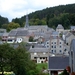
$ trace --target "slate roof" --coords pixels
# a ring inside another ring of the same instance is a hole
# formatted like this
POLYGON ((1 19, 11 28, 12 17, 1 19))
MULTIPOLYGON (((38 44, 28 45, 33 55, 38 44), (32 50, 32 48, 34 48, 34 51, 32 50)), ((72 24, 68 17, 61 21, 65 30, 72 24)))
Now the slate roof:
POLYGON ((58 36, 60 34, 58 32, 54 31, 53 33, 52 31, 52 36, 58 36))
POLYGON ((44 33, 38 32, 34 32, 34 35, 37 36, 44 36, 46 34, 44 33))
POLYGON ((60 24, 59 23, 56 29, 64 29, 64 27, 60 24))
POLYGON ((71 29, 75 29, 75 26, 70 26, 71 29))
POLYGON ((50 51, 46 48, 33 48, 28 51, 30 52, 34 52, 32 53, 39 52, 46 52, 50 51))
POLYGON ((6 29, 0 29, 0 36, 4 36, 3 35, 6 31, 6 29))
POLYGON ((2 35, 4 36, 8 36, 9 32, 8 34, 7 32, 2 35))
POLYGON ((24 36, 28 35, 28 31, 26 30, 19 30, 21 31, 17 31, 16 36, 24 36))
POLYGON ((46 28, 47 30, 48 26, 46 25, 41 25, 43 26, 39 25, 35 25, 33 26, 29 26, 29 30, 37 30, 39 28, 46 28))
POLYGON ((17 29, 13 29, 10 31, 8 36, 15 36, 17 32, 17 29))
POLYGON ((6 29, 2 29, 1 27, 0 31, 6 32, 6 29))
POLYGON ((75 52, 75 40, 74 38, 71 42, 71 46, 70 46, 73 51, 75 52))
POLYGON ((29 34, 28 30, 24 28, 16 28, 18 29, 14 29, 10 31, 9 36, 25 36, 29 34))
POLYGON ((64 70, 69 64, 69 57, 63 56, 60 57, 60 56, 56 57, 49 57, 49 70, 64 70))

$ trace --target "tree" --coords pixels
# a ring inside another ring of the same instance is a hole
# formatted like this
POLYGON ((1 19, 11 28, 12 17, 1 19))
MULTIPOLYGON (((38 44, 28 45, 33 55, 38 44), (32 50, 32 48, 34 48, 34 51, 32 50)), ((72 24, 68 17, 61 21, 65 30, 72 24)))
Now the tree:
MULTIPOLYGON (((25 48, 23 44, 24 43, 18 45, 20 46, 15 50, 15 52, 14 63, 15 61, 14 65, 15 63, 14 69, 15 67, 14 71, 16 75, 32 75, 29 73, 34 72, 35 74, 36 69, 36 65, 30 58, 30 54, 29 53, 25 48)), ((33 75, 35 75, 34 73, 33 75)))
POLYGON ((0 65, 1 69, 0 70, 2 73, 2 75, 4 71, 12 71, 17 75, 31 75, 31 73, 35 73, 32 75, 37 75, 35 74, 36 70, 36 64, 32 61, 30 59, 30 55, 26 49, 24 48, 23 44, 21 45, 19 44, 17 48, 13 48, 13 45, 6 44, 2 44, 1 46, 0 44, 0 65))
POLYGON ((59 75, 69 75, 69 74, 65 68, 64 71, 59 75))
POLYGON ((10 31, 11 29, 15 29, 21 26, 17 23, 11 22, 8 24, 7 31, 10 31))
POLYGON ((9 68, 11 68, 11 66, 9 66, 11 64, 9 62, 11 57, 12 58, 12 55, 13 53, 11 53, 13 51, 13 48, 8 45, 8 44, 2 44, 2 45, 0 45, 0 66, 1 66, 1 70, 0 70, 2 72, 2 75, 4 71, 10 71, 10 69, 9 68), (11 53, 11 54, 10 53, 11 53), (9 63, 9 64, 8 63, 9 63), (8 69, 7 69, 8 68, 8 69))
POLYGON ((33 37, 31 35, 29 38, 29 42, 33 42, 33 37))
POLYGON ((0 16, 0 28, 1 28, 3 24, 8 24, 9 23, 8 18, 7 18, 0 16))
POLYGON ((7 29, 8 25, 9 24, 4 24, 3 23, 2 28, 7 29))

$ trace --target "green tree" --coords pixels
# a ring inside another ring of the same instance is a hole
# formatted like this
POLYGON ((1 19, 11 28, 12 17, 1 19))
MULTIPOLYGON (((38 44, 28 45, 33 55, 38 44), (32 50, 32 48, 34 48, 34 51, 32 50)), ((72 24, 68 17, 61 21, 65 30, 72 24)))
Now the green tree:
POLYGON ((10 60, 13 56, 12 57, 13 53, 11 53, 14 49, 7 44, 2 44, 2 45, 0 45, 0 66, 1 66, 1 68, 0 71, 2 71, 2 75, 4 71, 10 71, 11 66, 10 66, 11 64, 9 62, 10 62, 10 60), (11 53, 11 54, 10 53, 11 53), (8 64, 9 63, 9 64, 8 64), (8 68, 8 69, 7 69, 8 68))
POLYGON ((75 14, 70 14, 69 18, 71 25, 75 25, 75 14))
POLYGON ((11 22, 8 24, 7 31, 10 31, 11 29, 15 29, 21 26, 17 23, 11 22))
POLYGON ((32 61, 30 59, 30 55, 28 51, 27 51, 23 45, 22 43, 21 45, 19 44, 18 48, 12 48, 15 46, 7 44, 3 44, 1 45, 0 46, 0 68, 1 66, 0 70, 2 73, 2 75, 4 71, 12 71, 17 75, 31 75, 31 73, 35 73, 32 75, 37 75, 35 74, 36 72, 36 64, 32 61))
POLYGON ((8 25, 9 24, 4 24, 3 23, 2 28, 7 29, 8 25))
POLYGON ((1 28, 3 24, 8 24, 9 23, 8 18, 7 18, 0 16, 0 28, 1 28))
POLYGON ((31 35, 29 38, 29 42, 33 42, 33 37, 31 35))

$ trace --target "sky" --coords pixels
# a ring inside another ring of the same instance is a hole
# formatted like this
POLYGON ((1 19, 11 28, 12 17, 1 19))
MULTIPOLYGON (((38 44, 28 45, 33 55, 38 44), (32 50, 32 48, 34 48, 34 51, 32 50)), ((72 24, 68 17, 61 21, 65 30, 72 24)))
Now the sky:
POLYGON ((75 0, 0 0, 0 15, 3 17, 9 18, 7 19, 10 21, 15 18, 19 18, 27 14, 40 10, 44 9, 48 7, 52 7, 60 5, 72 4, 75 3, 75 0))

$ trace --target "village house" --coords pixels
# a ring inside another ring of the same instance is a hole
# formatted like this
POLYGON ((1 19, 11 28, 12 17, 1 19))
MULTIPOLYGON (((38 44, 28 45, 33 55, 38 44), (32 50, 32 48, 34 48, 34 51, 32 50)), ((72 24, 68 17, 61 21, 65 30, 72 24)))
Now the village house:
POLYGON ((62 33, 64 32, 64 26, 63 28, 62 24, 58 24, 57 28, 56 29, 57 32, 62 33))
POLYGON ((71 74, 73 72, 75 72, 75 39, 73 39, 70 46, 69 59, 70 66, 71 70, 71 74))
POLYGON ((63 72, 64 68, 65 70, 68 65, 69 67, 69 57, 67 56, 52 56, 54 57, 49 56, 48 68, 49 74, 50 75, 57 75, 63 72))
POLYGON ((44 46, 41 44, 35 44, 31 46, 29 50, 31 58, 31 60, 35 61, 37 63, 48 63, 48 59, 49 49, 44 46))

